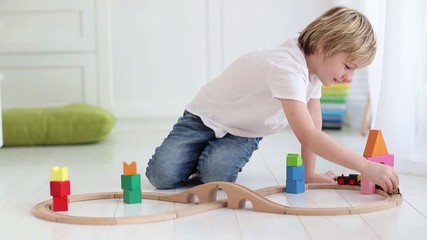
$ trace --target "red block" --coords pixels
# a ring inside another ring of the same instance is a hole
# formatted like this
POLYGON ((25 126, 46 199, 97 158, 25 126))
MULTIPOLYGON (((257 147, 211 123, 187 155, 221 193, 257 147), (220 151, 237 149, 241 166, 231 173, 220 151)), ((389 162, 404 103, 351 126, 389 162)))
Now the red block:
POLYGON ((66 181, 50 181, 50 195, 56 197, 62 197, 70 195, 70 181, 68 180, 66 181))
POLYGON ((55 211, 68 211, 68 197, 66 196, 62 197, 53 197, 53 201, 52 210, 55 211))

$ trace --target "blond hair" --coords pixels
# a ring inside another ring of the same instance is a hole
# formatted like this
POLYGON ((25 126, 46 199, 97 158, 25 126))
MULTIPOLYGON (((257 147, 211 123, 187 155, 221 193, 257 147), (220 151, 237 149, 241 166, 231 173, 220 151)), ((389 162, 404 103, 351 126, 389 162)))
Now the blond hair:
POLYGON ((360 61, 361 67, 369 65, 373 61, 376 50, 376 38, 372 27, 369 21, 364 15, 357 11, 344 7, 334 7, 323 14, 307 26, 301 33, 298 39, 299 45, 304 52, 306 54, 310 55, 315 53, 321 48, 323 48, 326 58, 340 52, 344 52, 349 54, 349 63, 356 60, 360 61))

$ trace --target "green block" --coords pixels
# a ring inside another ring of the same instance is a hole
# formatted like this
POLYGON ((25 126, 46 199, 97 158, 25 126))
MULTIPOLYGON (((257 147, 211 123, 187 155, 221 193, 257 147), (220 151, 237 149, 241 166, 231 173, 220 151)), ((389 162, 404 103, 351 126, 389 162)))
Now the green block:
POLYGON ((137 175, 121 175, 121 188, 124 190, 130 190, 141 189, 141 181, 140 174, 135 174, 137 175))
POLYGON ((141 189, 129 190, 125 190, 127 189, 123 190, 123 196, 124 202, 130 204, 137 203, 141 203, 142 201, 142 194, 141 189))
POLYGON ((322 97, 320 100, 321 103, 346 103, 346 98, 344 97, 322 97))
POLYGON ((292 153, 288 153, 286 160, 286 165, 289 166, 297 166, 295 167, 303 165, 302 159, 299 155, 299 154, 292 153))

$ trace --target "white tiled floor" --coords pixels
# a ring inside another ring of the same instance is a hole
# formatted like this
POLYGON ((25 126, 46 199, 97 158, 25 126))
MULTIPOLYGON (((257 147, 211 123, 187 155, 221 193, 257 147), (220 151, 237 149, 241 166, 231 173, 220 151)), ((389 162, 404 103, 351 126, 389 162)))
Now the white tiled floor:
MULTIPOLYGON (((24 147, 7 147, 0 150, 0 239, 132 239, 329 239, 427 239, 427 177, 414 176, 401 174, 401 190, 404 196, 403 205, 390 210, 366 214, 342 216, 300 216, 282 215, 252 212, 248 209, 238 210, 220 209, 201 214, 175 220, 148 224, 109 226, 94 226, 63 224, 44 221, 31 215, 31 208, 39 202, 49 199, 49 171, 52 166, 68 166, 72 189, 72 194, 120 191, 120 177, 122 170, 122 161, 138 161, 138 172, 144 177, 146 163, 156 147, 167 134, 175 119, 145 119, 141 120, 120 120, 107 140, 97 144, 74 146, 24 147)), ((299 146, 291 132, 286 131, 277 135, 265 138, 236 182, 252 189, 285 184, 285 157, 288 152, 299 152, 299 146)), ((143 200, 143 204, 127 205, 115 199, 76 203, 70 204, 68 214, 87 216, 126 216, 164 212, 183 207, 181 204, 143 200)), ((274 201, 295 206, 314 207, 337 207, 361 204, 381 200, 379 196, 365 196, 352 191, 320 190, 310 190, 303 194, 291 195, 276 194, 268 198, 274 201)), ((366 139, 357 133, 330 131, 331 135, 356 151, 362 153, 366 139)), ((338 173, 349 173, 353 172, 319 158, 317 167, 320 172, 332 169, 338 173)), ((142 177, 143 192, 157 191, 142 177)), ((181 189, 166 191, 175 192, 181 189)))

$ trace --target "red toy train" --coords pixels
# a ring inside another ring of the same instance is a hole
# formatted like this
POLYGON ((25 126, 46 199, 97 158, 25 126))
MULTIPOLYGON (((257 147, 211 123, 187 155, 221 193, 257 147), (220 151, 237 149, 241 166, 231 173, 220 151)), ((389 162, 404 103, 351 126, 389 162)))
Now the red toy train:
MULTIPOLYGON (((358 174, 350 174, 347 176, 346 177, 343 173, 342 175, 337 177, 336 182, 337 180, 338 185, 351 185, 356 186, 356 185, 360 186, 360 175, 358 174)), ((398 187, 392 194, 400 194, 400 190, 398 187)), ((382 188, 377 185, 376 187, 380 189, 382 188)))
POLYGON ((351 185, 355 186, 356 185, 360 185, 360 175, 358 174, 349 174, 348 176, 344 176, 344 174, 341 174, 343 175, 337 177, 337 181, 338 185, 351 185))

